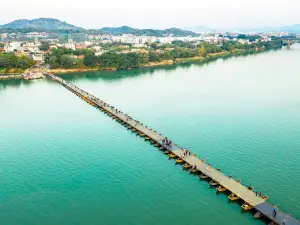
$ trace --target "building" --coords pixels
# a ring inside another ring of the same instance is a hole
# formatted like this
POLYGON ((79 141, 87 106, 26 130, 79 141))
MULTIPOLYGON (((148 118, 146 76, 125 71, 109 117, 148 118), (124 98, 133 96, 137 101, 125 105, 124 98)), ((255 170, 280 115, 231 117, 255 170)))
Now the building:
POLYGON ((31 54, 31 58, 35 61, 42 62, 44 62, 44 58, 43 54, 31 54))
POLYGON ((21 47, 22 43, 20 42, 11 42, 7 43, 4 47, 5 52, 12 52, 17 51, 21 51, 24 49, 21 49, 21 47))

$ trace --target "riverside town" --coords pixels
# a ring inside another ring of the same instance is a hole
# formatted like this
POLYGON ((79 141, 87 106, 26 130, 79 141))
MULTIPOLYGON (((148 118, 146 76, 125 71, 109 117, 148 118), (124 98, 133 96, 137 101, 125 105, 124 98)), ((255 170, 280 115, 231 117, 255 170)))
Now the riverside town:
POLYGON ((280 48, 285 45, 290 45, 290 40, 296 40, 300 37, 297 33, 281 32, 259 33, 240 33, 211 31, 197 34, 192 32, 181 33, 176 30, 167 34, 152 36, 142 34, 138 35, 133 33, 113 35, 108 32, 96 33, 91 31, 87 32, 72 31, 40 32, 30 30, 26 31, 9 30, 3 29, 1 34, 0 51, 0 74, 7 75, 0 77, 0 79, 22 78, 21 73, 25 79, 33 79, 42 77, 41 72, 35 73, 31 69, 36 67, 49 69, 53 72, 59 72, 97 70, 109 70, 128 69, 151 66, 166 65, 176 63, 183 63, 189 61, 201 61, 234 55, 248 54, 252 54, 263 51, 280 48))

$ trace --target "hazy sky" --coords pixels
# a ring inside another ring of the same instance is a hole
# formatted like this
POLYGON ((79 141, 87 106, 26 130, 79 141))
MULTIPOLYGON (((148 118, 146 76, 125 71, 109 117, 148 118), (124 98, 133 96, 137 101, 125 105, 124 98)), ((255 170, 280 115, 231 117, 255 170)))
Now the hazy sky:
POLYGON ((116 26, 127 25, 139 28, 154 28, 181 27, 203 25, 211 27, 249 27, 283 25, 300 23, 300 0, 249 0, 245 1, 237 0, 150 0, 146 1, 138 0, 1 0, 0 24, 7 23, 17 19, 30 19, 43 17, 56 18, 78 26, 86 28, 100 28, 104 26, 116 26))

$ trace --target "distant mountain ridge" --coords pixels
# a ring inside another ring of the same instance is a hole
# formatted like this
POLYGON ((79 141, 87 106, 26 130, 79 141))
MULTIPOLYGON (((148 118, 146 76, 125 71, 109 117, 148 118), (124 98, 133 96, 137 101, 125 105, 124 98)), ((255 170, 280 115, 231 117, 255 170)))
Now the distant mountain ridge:
POLYGON ((133 28, 128 26, 114 27, 106 27, 99 29, 90 29, 90 30, 75 26, 59 20, 51 18, 39 18, 37 19, 28 20, 26 19, 16 20, 8 24, 0 25, 0 29, 21 29, 44 30, 68 30, 71 32, 75 31, 93 33, 93 32, 101 34, 102 33, 109 33, 113 35, 131 34, 139 36, 143 35, 154 36, 165 36, 169 35, 176 36, 196 36, 203 32, 209 32, 212 30, 216 30, 226 32, 243 32, 247 33, 252 32, 281 32, 300 33, 300 24, 289 25, 285 26, 269 27, 245 28, 210 28, 205 26, 201 26, 187 27, 182 29, 173 27, 168 29, 141 29, 133 28))
POLYGON ((168 35, 179 36, 196 36, 197 34, 191 31, 184 30, 177 28, 171 28, 162 30, 156 29, 138 29, 127 26, 117 27, 106 27, 99 29, 95 29, 87 30, 83 28, 72 25, 61 21, 57 19, 49 18, 38 18, 40 19, 26 20, 27 19, 16 20, 8 24, 0 25, 0 29, 30 29, 37 30, 35 29, 42 30, 62 30, 81 31, 86 32, 93 31, 97 33, 109 33, 113 35, 131 34, 139 36, 143 35, 156 36, 164 36, 168 35))
POLYGON ((73 25, 61 21, 57 19, 49 18, 38 18, 40 19, 26 20, 27 19, 16 20, 10 23, 2 25, 0 25, 0 29, 28 29, 28 28, 32 29, 36 29, 57 30, 61 29, 72 30, 83 30, 83 28, 77 27, 73 25))
POLYGON ((197 36, 197 34, 195 32, 184 30, 177 28, 171 28, 162 30, 156 29, 138 29, 127 26, 124 26, 120 27, 105 27, 99 30, 101 31, 109 33, 113 35, 131 34, 139 36, 143 35, 152 36, 165 36, 169 35, 178 36, 197 36))

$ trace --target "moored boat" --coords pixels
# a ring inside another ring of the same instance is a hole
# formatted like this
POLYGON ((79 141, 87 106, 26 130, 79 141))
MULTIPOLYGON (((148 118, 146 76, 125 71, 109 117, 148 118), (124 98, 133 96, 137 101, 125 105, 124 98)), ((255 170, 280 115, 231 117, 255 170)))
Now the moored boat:
POLYGON ((217 186, 218 184, 219 183, 214 180, 212 180, 208 183, 212 186, 217 186))
POLYGON ((268 196, 267 195, 260 197, 265 200, 269 199, 268 198, 268 196))
POLYGON ((257 219, 263 216, 263 214, 258 211, 253 215, 255 216, 252 216, 256 219, 257 219))
POLYGON ((222 192, 226 191, 228 189, 226 188, 221 185, 220 184, 217 188, 217 191, 222 192))
POLYGON ((196 169, 191 169, 190 172, 193 173, 198 173, 199 171, 199 170, 195 168, 196 169))
POLYGON ((255 188, 251 186, 250 185, 247 189, 251 191, 255 190, 253 189, 255 188))
POLYGON ((227 197, 232 201, 240 199, 240 197, 239 197, 233 193, 232 193, 227 197))
POLYGON ((254 206, 249 205, 251 204, 245 203, 240 207, 244 208, 242 209, 246 211, 254 208, 252 207, 254 206))
POLYGON ((182 166, 186 169, 188 169, 192 167, 193 166, 187 163, 186 163, 182 166))
POLYGON ((172 152, 169 150, 167 150, 163 153, 166 154, 170 154, 172 152))
POLYGON ((181 158, 180 158, 176 159, 177 164, 178 163, 181 163, 186 162, 181 158))
POLYGON ((169 156, 170 158, 174 158, 178 156, 177 155, 173 153, 170 153, 169 156))
POLYGON ((202 179, 207 179, 208 177, 208 176, 202 173, 198 176, 202 179))

